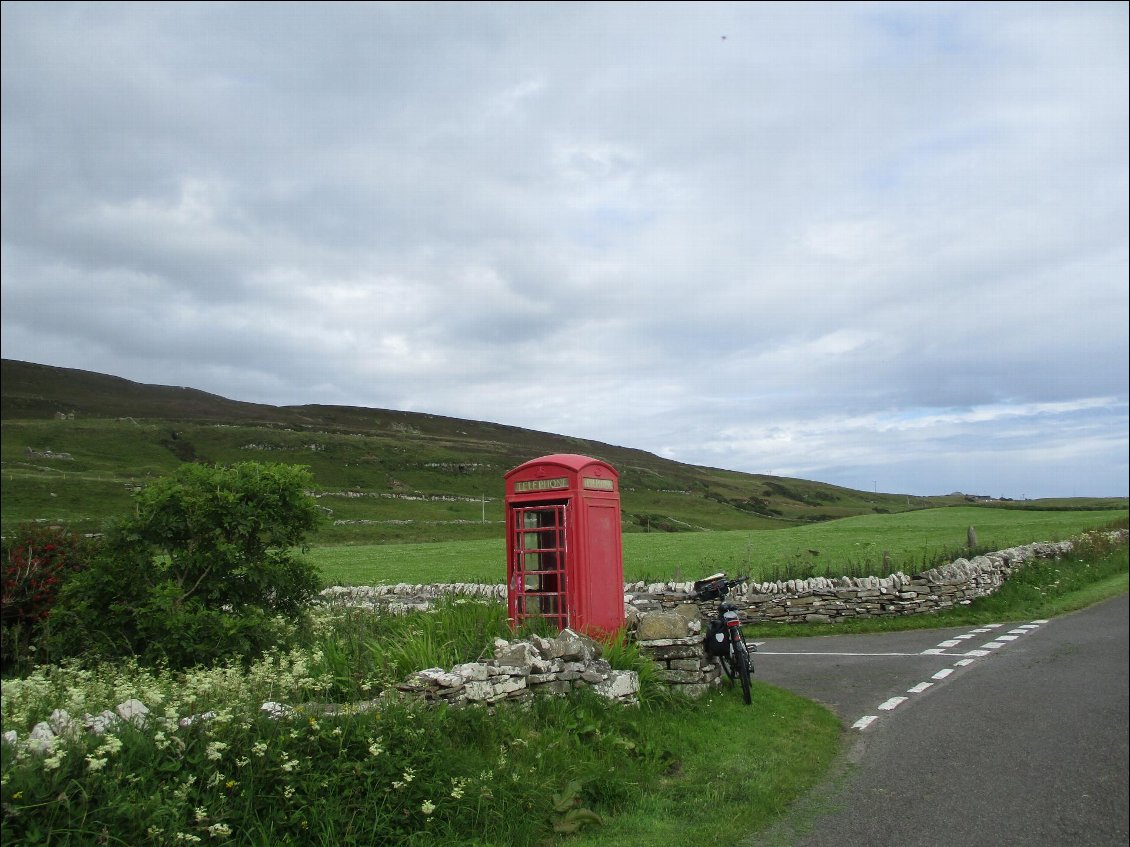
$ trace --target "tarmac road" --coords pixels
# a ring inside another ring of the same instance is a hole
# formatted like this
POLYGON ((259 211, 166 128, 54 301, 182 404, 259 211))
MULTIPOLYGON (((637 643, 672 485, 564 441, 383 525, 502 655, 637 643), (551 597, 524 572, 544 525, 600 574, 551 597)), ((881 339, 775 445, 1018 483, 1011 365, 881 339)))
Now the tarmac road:
POLYGON ((872 635, 772 639, 759 643, 755 659, 756 678, 822 702, 838 714, 850 736, 845 753, 832 775, 771 831, 757 834, 746 843, 763 847, 1059 847, 1128 845, 1128 712, 1128 596, 1123 595, 1061 618, 976 627, 872 635))

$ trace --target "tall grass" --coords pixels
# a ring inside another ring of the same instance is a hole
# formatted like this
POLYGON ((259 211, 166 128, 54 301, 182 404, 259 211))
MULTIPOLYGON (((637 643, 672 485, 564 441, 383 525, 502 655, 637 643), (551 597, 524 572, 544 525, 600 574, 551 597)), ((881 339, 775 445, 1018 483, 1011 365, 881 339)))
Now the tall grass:
POLYGON ((369 610, 345 607, 322 612, 317 625, 319 655, 318 672, 333 679, 333 686, 327 693, 337 700, 362 699, 405 678, 414 671, 434 667, 448 668, 461 662, 490 658, 494 638, 511 638, 515 635, 508 627, 504 604, 448 597, 438 600, 434 612, 397 615, 375 614, 369 610))

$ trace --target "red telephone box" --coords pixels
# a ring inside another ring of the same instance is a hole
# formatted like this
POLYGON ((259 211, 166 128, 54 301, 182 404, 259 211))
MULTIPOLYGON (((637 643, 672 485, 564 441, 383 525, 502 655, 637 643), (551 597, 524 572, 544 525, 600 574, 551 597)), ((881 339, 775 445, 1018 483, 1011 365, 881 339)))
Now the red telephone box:
POLYGON ((513 626, 532 616, 546 619, 559 629, 572 628, 580 631, 612 633, 624 623, 622 548, 618 472, 609 464, 577 454, 554 454, 526 462, 506 473, 506 508, 508 613, 513 626))

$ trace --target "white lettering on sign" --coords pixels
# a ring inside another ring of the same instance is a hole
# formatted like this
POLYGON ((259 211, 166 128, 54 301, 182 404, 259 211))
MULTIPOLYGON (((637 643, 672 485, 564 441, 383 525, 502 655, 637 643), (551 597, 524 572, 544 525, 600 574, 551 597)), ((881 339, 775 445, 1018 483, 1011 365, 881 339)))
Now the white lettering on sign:
POLYGON ((586 489, 614 491, 614 482, 609 479, 604 479, 585 477, 583 480, 583 487, 586 489))
POLYGON ((514 484, 514 492, 520 492, 554 490, 568 489, 568 478, 553 478, 551 479, 544 479, 524 481, 519 481, 514 484))

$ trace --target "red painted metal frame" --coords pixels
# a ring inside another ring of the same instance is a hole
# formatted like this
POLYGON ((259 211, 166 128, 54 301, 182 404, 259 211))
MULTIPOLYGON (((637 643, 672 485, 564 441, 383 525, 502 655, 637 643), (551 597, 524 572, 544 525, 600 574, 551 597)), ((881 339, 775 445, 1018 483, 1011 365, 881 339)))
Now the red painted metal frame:
POLYGON ((566 572, 566 564, 568 557, 568 510, 566 504, 546 504, 517 507, 513 510, 510 573, 510 596, 511 616, 517 626, 529 618, 544 618, 560 630, 570 626, 566 572))

